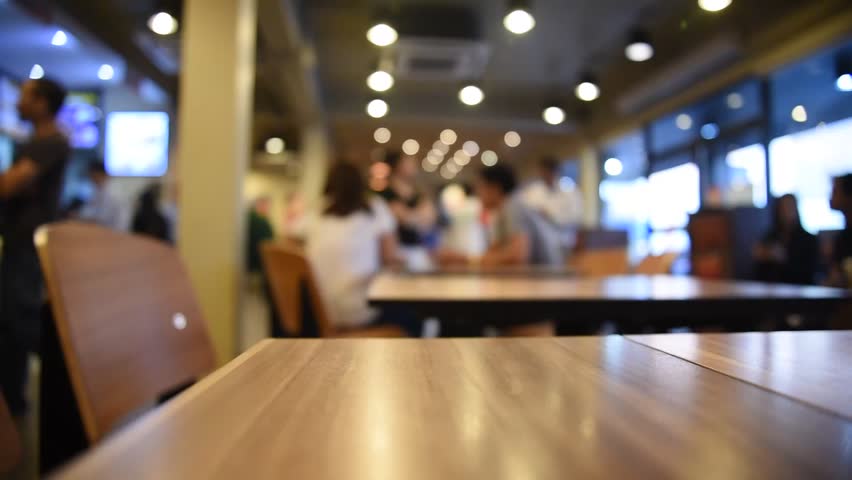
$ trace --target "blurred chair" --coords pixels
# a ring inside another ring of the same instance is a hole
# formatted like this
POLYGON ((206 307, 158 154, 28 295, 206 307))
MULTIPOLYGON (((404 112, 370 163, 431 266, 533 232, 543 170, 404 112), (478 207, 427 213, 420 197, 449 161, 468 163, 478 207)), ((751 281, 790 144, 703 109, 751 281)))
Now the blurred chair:
POLYGON ((391 325, 359 328, 345 331, 337 329, 331 321, 311 267, 302 250, 294 246, 271 242, 266 242, 261 247, 262 259, 274 302, 285 331, 293 336, 346 337, 405 337, 405 333, 401 328, 391 325))
POLYGON ((36 234, 36 242, 45 278, 59 341, 86 435, 90 443, 95 443, 133 413, 156 403, 161 397, 193 382, 213 369, 215 360, 205 321, 182 262, 175 249, 159 241, 78 223, 64 223, 41 227, 36 234))
POLYGON ((577 271, 580 275, 595 276, 605 276, 627 274, 630 270, 627 250, 624 248, 603 248, 592 250, 584 250, 574 255, 570 262, 570 266, 577 271))
POLYGON ((639 263, 634 270, 634 273, 646 275, 663 275, 671 273, 674 262, 679 258, 680 254, 671 252, 657 256, 649 256, 645 258, 639 263))
POLYGON ((0 395, 0 475, 8 472, 17 466, 21 458, 21 441, 15 424, 12 419, 1 392, 0 395))

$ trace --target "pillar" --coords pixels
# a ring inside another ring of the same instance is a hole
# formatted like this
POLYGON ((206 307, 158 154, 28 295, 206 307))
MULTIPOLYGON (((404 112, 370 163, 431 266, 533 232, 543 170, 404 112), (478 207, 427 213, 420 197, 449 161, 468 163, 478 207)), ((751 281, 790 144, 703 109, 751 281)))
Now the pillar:
POLYGON ((591 145, 587 145, 582 148, 580 152, 580 186, 583 197, 583 217, 582 222, 584 227, 589 228, 597 228, 600 224, 600 208, 599 187, 601 179, 601 170, 599 154, 597 150, 591 145))
POLYGON ((180 76, 178 139, 177 143, 178 155, 179 206, 178 247, 187 267, 203 311, 220 364, 230 360, 235 353, 240 284, 243 267, 244 217, 242 197, 243 178, 248 164, 251 150, 250 134, 253 105, 257 0, 185 0, 182 30, 182 66, 180 76))

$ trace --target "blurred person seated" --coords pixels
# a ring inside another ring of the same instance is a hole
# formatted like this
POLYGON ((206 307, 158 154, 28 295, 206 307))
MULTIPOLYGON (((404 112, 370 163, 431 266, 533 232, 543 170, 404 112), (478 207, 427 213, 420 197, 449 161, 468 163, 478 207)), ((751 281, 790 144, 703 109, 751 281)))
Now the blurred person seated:
POLYGON ((396 236, 396 223, 393 215, 387 204, 379 196, 370 196, 365 180, 356 166, 348 163, 338 163, 330 169, 326 185, 324 208, 317 218, 309 220, 306 229, 306 255, 311 264, 332 321, 337 328, 348 329, 385 324, 400 325, 410 336, 420 336, 420 325, 415 318, 402 312, 387 310, 379 311, 368 306, 367 293, 370 282, 383 266, 396 266, 402 264, 396 236))
POLYGON ((397 235, 401 253, 410 268, 428 268, 429 260, 426 250, 425 236, 435 228, 437 217, 436 209, 431 200, 417 189, 415 182, 419 169, 419 165, 416 159, 410 156, 402 156, 397 152, 388 153, 386 162, 391 169, 388 181, 388 187, 378 194, 386 201, 396 221, 397 235))
POLYGON ((168 220, 161 210, 159 204, 161 192, 161 188, 159 184, 152 184, 143 191, 138 200, 136 210, 133 216, 131 227, 132 232, 136 234, 152 237, 167 243, 174 243, 170 233, 171 229, 168 220))
POLYGON ((440 263, 449 265, 466 263, 475 265, 492 266, 542 265, 557 266, 563 265, 563 257, 558 237, 539 213, 528 208, 516 192, 517 182, 514 171, 506 165, 497 165, 481 169, 476 188, 477 195, 486 211, 492 218, 489 245, 485 253, 479 258, 468 256, 456 251, 446 250, 438 252, 437 258, 440 263))
POLYGON ((444 188, 440 195, 442 207, 447 219, 442 237, 441 248, 458 252, 470 257, 482 256, 486 249, 487 237, 482 220, 482 205, 478 198, 474 195, 473 188, 466 184, 464 185, 451 184, 444 188))
POLYGON ((817 239, 802 227, 796 197, 790 193, 779 198, 775 203, 771 228, 760 242, 754 247, 755 271, 756 276, 759 281, 807 285, 815 282, 819 252, 817 239))
POLYGON ((12 415, 19 416, 26 412, 25 386, 28 376, 28 353, 37 352, 41 337, 40 324, 40 312, 43 302, 43 281, 39 261, 33 239, 34 233, 39 226, 57 220, 59 213, 59 204, 66 168, 71 152, 68 140, 61 132, 56 122, 56 116, 65 101, 66 93, 65 88, 51 79, 27 80, 22 86, 17 107, 21 118, 32 124, 34 133, 29 141, 18 146, 11 167, 0 175, 0 204, 3 220, 0 229, 2 240, 2 253, 0 257, 0 389, 7 401, 12 415))
POLYGON ((852 288, 852 173, 834 178, 830 205, 832 209, 841 212, 845 219, 845 228, 836 238, 833 249, 826 283, 830 286, 845 288, 852 288))
POLYGON ((560 186, 559 165, 558 159, 551 157, 541 159, 538 166, 539 178, 526 186, 523 190, 522 198, 527 206, 536 211, 554 228, 562 241, 563 247, 569 250, 574 247, 576 240, 576 234, 572 229, 581 222, 582 210, 582 199, 578 191, 567 191, 560 186))
POLYGON ((123 205, 111 192, 109 186, 109 178, 104 165, 100 160, 89 164, 88 171, 89 178, 94 188, 94 195, 80 210, 78 217, 81 220, 91 222, 105 227, 123 231, 127 229, 123 205))

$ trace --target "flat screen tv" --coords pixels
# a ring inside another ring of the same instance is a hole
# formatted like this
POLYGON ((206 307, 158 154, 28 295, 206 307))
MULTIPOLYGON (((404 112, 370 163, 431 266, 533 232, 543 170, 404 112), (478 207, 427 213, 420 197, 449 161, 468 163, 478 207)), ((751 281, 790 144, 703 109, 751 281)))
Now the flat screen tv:
POLYGON ((105 162, 107 172, 113 176, 136 177, 156 177, 165 175, 168 169, 169 151, 169 115, 164 112, 113 112, 108 115, 106 121, 105 162))

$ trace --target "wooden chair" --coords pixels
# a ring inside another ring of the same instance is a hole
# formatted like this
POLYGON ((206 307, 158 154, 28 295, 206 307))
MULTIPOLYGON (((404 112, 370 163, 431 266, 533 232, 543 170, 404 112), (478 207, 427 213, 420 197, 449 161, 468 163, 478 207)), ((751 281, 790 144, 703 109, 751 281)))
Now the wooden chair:
POLYGON ((679 258, 680 254, 671 252, 657 256, 649 256, 643 259, 635 268, 634 273, 646 275, 663 275, 671 273, 674 262, 679 258))
POLYGON ((584 250, 574 255, 571 261, 571 267, 575 269, 580 275, 595 276, 605 276, 627 274, 630 270, 627 252, 626 248, 600 248, 602 249, 584 250))
POLYGON ((15 424, 12 419, 5 401, 5 400, 0 392, 0 474, 7 473, 17 466, 21 458, 21 444, 19 435, 15 424))
POLYGON ((370 327, 348 330, 340 330, 334 326, 329 316, 312 269, 304 253, 294 246, 271 242, 267 242, 261 245, 262 260, 272 294, 274 306, 278 311, 284 330, 289 334, 295 336, 303 336, 312 334, 303 322, 306 315, 306 307, 310 309, 315 322, 318 336, 323 337, 405 337, 405 331, 394 325, 370 327), (303 305, 306 301, 310 305, 303 305))
POLYGON ((64 223, 41 227, 36 234, 36 243, 49 294, 57 332, 84 428, 90 443, 95 443, 130 414, 156 402, 160 397, 196 380, 214 368, 215 360, 205 321, 182 262, 173 248, 156 240, 119 233, 96 226, 77 223, 64 223))

